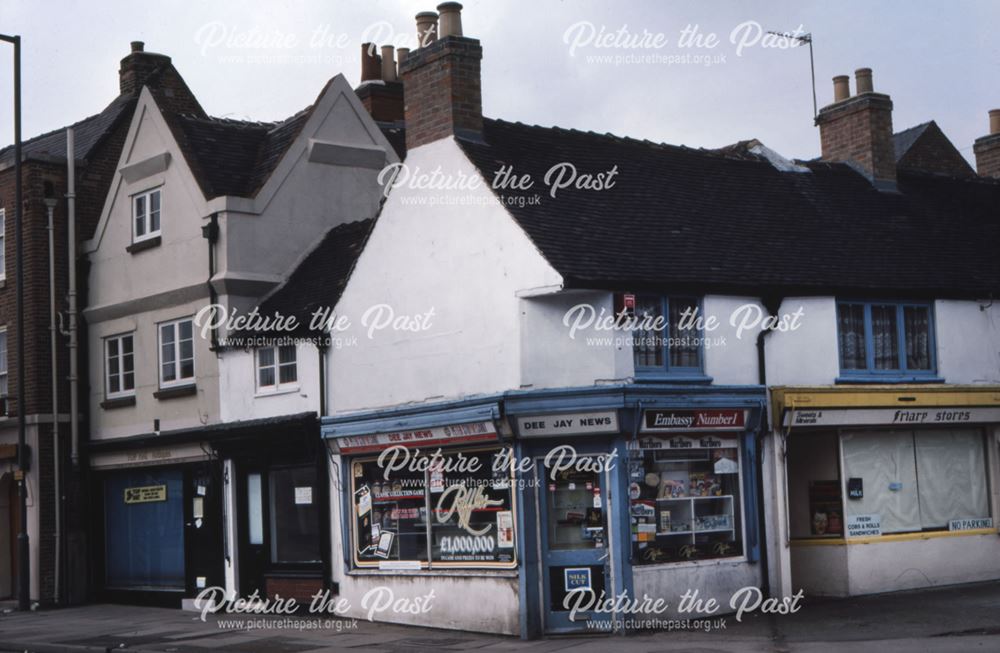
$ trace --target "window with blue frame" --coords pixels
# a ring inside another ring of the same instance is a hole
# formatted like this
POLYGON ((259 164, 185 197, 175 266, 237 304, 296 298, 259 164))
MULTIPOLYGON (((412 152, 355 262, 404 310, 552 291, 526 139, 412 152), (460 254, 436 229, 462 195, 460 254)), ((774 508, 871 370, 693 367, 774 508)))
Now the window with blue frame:
POLYGON ((640 295, 636 297, 635 316, 636 329, 632 332, 635 367, 637 374, 702 374, 702 340, 700 330, 693 326, 687 327, 687 322, 693 322, 700 305, 699 300, 694 298, 672 297, 668 298, 654 295, 640 295), (682 319, 686 314, 692 317, 683 324, 682 319))
POLYGON ((933 317, 930 304, 916 303, 865 302, 841 301, 837 308, 839 350, 841 373, 847 376, 932 376, 935 372, 933 317))

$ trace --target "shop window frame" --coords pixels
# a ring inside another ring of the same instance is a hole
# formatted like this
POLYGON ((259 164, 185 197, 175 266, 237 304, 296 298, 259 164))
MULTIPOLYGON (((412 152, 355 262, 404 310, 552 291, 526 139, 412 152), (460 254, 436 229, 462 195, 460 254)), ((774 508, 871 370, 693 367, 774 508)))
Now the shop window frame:
MULTIPOLYGON (((427 561, 412 560, 384 561, 410 564, 419 563, 419 568, 402 570, 409 573, 429 573, 458 570, 467 570, 474 573, 493 571, 516 571, 520 566, 518 510, 519 494, 515 470, 510 468, 510 507, 514 532, 514 545, 512 549, 512 560, 507 562, 457 561, 434 561, 432 548, 427 548, 427 561)), ((346 458, 343 465, 345 474, 348 478, 349 494, 345 494, 350 505, 342 513, 344 526, 348 531, 348 536, 344 540, 346 559, 349 564, 349 573, 382 572, 379 560, 358 560, 358 534, 355 495, 359 488, 353 469, 353 465, 377 462, 380 452, 373 455, 365 454, 346 458)), ((498 445, 470 448, 441 448, 442 457, 457 454, 497 453, 508 448, 512 457, 517 451, 508 443, 498 445)), ((434 524, 429 513, 425 528, 428 547, 431 543, 434 524)), ((429 506, 428 496, 430 473, 427 469, 424 473, 424 505, 429 506)))

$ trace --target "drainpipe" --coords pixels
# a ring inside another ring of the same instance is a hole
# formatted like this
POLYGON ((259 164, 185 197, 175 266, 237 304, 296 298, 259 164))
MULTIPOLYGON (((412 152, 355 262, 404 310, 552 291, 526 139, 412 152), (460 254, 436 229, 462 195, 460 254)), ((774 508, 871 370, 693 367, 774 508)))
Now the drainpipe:
POLYGON ((70 127, 67 131, 67 191, 68 267, 68 289, 69 357, 71 452, 71 461, 75 468, 79 463, 78 386, 79 382, 78 365, 77 289, 77 262, 75 196, 75 133, 70 127))
POLYGON ((58 203, 57 199, 47 196, 44 200, 47 211, 49 293, 51 370, 52 414, 52 426, 54 469, 55 522, 54 545, 54 597, 56 605, 60 603, 61 539, 62 514, 61 506, 62 502, 61 485, 61 454, 58 417, 58 377, 55 269, 54 220, 54 210, 58 203))
MULTIPOLYGON (((758 543, 761 552, 760 556, 763 585, 762 590, 766 596, 770 596, 769 560, 768 556, 767 541, 765 498, 763 488, 764 471, 763 458, 765 434, 770 433, 768 403, 766 399, 760 422, 760 427, 756 436, 757 462, 756 460, 758 482, 756 489, 759 509, 758 513, 759 531, 761 535, 758 543)), ((765 343, 765 337, 774 329, 762 329, 758 334, 756 342, 758 365, 758 383, 767 391, 765 343)), ((780 309, 782 298, 774 297, 763 297, 761 302, 769 317, 776 315, 780 309)))
MULTIPOLYGON (((218 216, 218 212, 213 212, 210 218, 210 222, 202 227, 202 234, 204 238, 208 240, 208 285, 210 301, 210 305, 214 306, 217 302, 218 296, 212 282, 216 267, 215 258, 215 245, 217 242, 219 233, 218 216)), ((217 327, 213 326, 211 333, 210 351, 216 352, 219 346, 218 337, 218 331, 217 327)))

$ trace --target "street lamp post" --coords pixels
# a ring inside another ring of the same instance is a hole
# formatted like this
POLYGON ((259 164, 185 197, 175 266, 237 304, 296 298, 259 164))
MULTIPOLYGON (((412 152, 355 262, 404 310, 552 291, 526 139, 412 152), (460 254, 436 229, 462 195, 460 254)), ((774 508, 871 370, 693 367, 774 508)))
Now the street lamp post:
POLYGON ((20 502, 20 522, 17 540, 18 570, 18 606, 21 611, 30 609, 30 578, 26 473, 30 465, 25 438, 25 388, 23 290, 22 180, 21 103, 21 80, 20 73, 21 37, 17 35, 11 36, 0 34, 0 40, 12 44, 14 49, 14 118, 15 230, 16 304, 17 382, 18 453, 18 482, 20 502))

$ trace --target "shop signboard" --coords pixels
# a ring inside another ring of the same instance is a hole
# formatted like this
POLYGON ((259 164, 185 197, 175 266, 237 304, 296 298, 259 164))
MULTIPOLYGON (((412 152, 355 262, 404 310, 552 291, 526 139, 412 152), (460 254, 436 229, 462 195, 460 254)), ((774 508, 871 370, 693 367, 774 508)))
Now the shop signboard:
POLYGON ((902 409, 893 408, 877 409, 818 409, 786 411, 783 422, 786 427, 813 427, 836 426, 875 425, 906 426, 993 423, 1000 422, 1000 408, 950 407, 927 407, 902 409))
POLYGON ((613 434, 619 432, 618 416, 616 410, 550 415, 531 416, 517 417, 518 434, 522 437, 538 437, 563 435, 598 434, 613 434))
POLYGON ((746 411, 742 409, 695 409, 689 410, 667 409, 647 409, 644 413, 641 432, 705 431, 742 431, 746 425, 746 411))
POLYGON ((445 426, 431 427, 423 429, 342 437, 336 440, 341 454, 349 455, 379 451, 394 446, 417 447, 422 448, 480 442, 495 441, 498 437, 494 424, 489 421, 482 421, 445 426))

